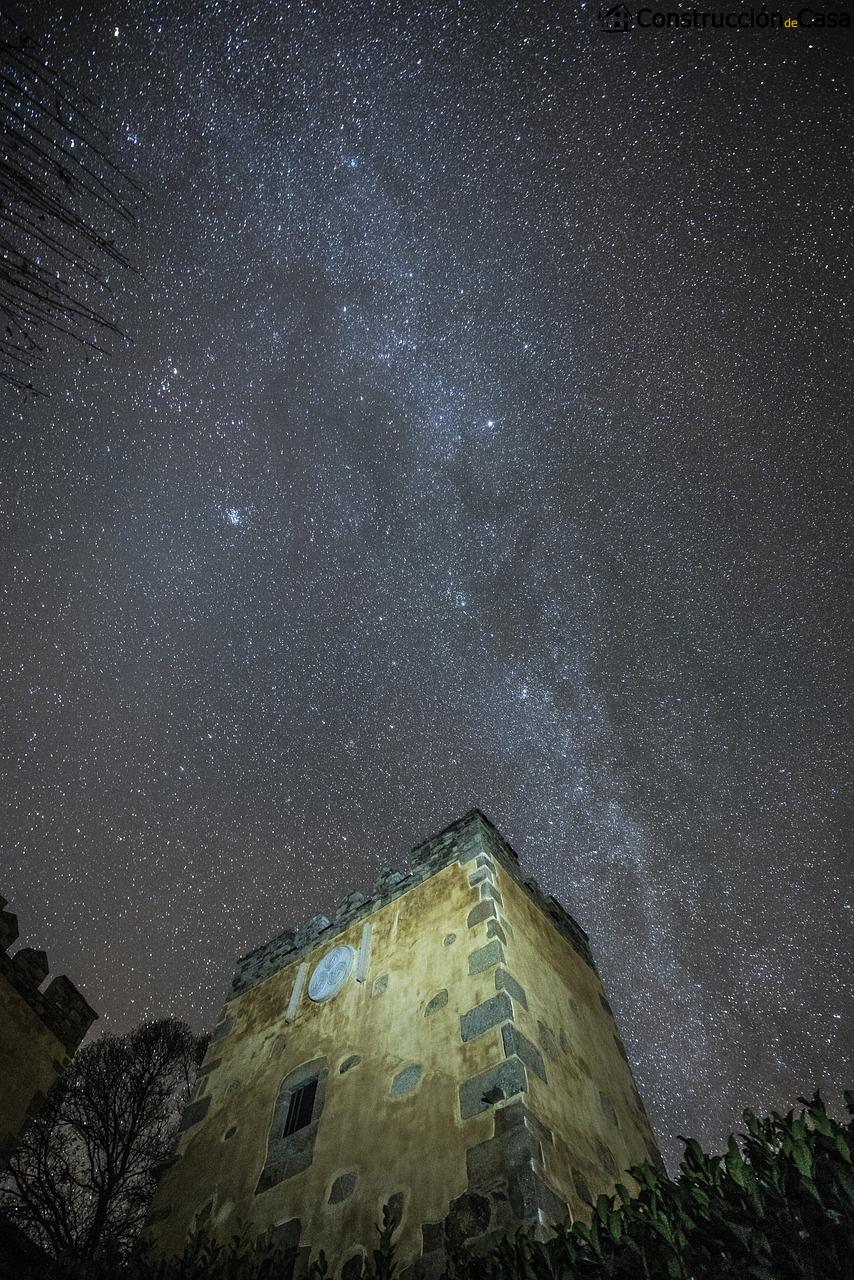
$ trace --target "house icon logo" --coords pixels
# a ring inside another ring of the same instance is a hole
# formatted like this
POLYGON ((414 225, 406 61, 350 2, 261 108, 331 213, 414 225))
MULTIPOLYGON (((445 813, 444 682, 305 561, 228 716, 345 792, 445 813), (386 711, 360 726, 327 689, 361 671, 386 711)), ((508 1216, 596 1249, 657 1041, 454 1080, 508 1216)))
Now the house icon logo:
POLYGON ((609 33, 627 32, 632 29, 634 22, 633 14, 625 4, 620 2, 605 10, 599 10, 598 19, 602 30, 609 33))

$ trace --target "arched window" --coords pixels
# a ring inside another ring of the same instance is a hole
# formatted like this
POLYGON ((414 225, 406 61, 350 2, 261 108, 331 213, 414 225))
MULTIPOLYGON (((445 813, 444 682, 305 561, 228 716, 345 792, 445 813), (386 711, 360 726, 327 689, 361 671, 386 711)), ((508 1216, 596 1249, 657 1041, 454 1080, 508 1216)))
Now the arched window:
POLYGON ((327 1060, 323 1058, 305 1063, 288 1074, 280 1084, 274 1104, 268 1138, 265 1164, 256 1187, 256 1195, 308 1168, 312 1161, 316 1134, 324 1106, 328 1068, 327 1060))

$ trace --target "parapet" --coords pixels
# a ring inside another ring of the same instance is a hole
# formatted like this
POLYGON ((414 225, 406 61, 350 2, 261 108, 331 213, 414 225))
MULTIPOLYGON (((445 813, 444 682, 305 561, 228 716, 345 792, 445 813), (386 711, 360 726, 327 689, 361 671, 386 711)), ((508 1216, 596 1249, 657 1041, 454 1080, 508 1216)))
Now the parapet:
POLYGON ((556 898, 544 894, 534 877, 524 875, 517 854, 502 834, 480 810, 473 809, 438 833, 417 844, 411 851, 409 872, 391 869, 382 871, 370 894, 353 891, 338 904, 332 921, 325 915, 317 915, 300 927, 286 930, 238 960, 232 984, 232 995, 237 995, 294 961, 299 954, 310 949, 322 938, 330 940, 349 926, 430 877, 453 861, 465 863, 478 854, 488 854, 501 864, 565 938, 591 967, 595 968, 586 934, 556 898))
POLYGON ((49 975, 48 961, 44 952, 33 948, 20 948, 14 956, 8 956, 8 949, 19 937, 17 917, 11 912, 6 911, 7 900, 0 896, 0 978, 4 978, 69 1053, 76 1050, 97 1015, 66 975, 54 977, 45 990, 39 990, 49 975))

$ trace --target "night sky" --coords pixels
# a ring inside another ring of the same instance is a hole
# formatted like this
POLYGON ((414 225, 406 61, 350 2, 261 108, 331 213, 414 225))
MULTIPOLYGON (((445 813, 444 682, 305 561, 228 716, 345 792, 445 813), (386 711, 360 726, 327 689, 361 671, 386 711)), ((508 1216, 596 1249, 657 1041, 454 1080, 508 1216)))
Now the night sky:
POLYGON ((854 86, 851 33, 824 30, 601 33, 594 4, 141 2, 19 10, 56 65, 106 102, 118 157, 150 193, 122 246, 142 274, 116 273, 116 315, 135 342, 96 364, 58 354, 42 379, 53 395, 30 403, 6 387, 0 408, 3 777, 0 887, 19 914, 23 938, 76 980, 111 1032, 168 1013, 208 1028, 225 998, 235 957, 405 861, 411 845, 479 805, 588 932, 663 1150, 672 1162, 681 1132, 716 1146, 748 1107, 790 1107, 799 1093, 854 1087, 854 852, 852 848, 854 451, 852 345, 854 86))

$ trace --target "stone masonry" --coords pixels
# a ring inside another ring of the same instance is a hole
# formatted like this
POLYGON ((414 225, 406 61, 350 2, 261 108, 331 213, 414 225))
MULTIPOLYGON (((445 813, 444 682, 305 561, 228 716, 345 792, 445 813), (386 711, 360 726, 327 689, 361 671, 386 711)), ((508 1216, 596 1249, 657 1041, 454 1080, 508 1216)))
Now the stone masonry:
POLYGON ((0 896, 0 1077, 4 1081, 0 1099, 0 1169, 8 1162, 27 1120, 66 1065, 97 1015, 67 977, 57 975, 44 987, 50 972, 45 952, 29 947, 21 948, 12 956, 7 953, 18 937, 17 916, 5 910, 7 901, 0 896))
POLYGON ((149 1221, 152 1244, 163 1253, 178 1253, 198 1224, 227 1234, 238 1220, 295 1250, 294 1280, 304 1275, 310 1258, 323 1247, 336 1280, 350 1280, 375 1240, 382 1205, 392 1205, 403 1280, 434 1280, 457 1247, 483 1250, 498 1236, 526 1225, 540 1232, 589 1214, 595 1196, 631 1180, 626 1169, 660 1157, 584 933, 562 905, 524 872, 512 847, 485 816, 475 809, 411 851, 408 871, 385 870, 370 893, 350 892, 331 913, 282 932, 238 961, 231 994, 220 1017, 170 1164, 163 1172, 149 1221), (320 974, 346 956, 350 969, 328 996, 316 985, 320 974), (306 1107, 294 1128, 293 1108, 306 1107))

